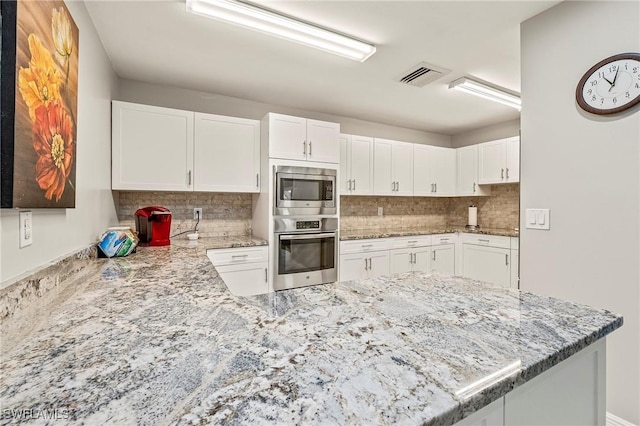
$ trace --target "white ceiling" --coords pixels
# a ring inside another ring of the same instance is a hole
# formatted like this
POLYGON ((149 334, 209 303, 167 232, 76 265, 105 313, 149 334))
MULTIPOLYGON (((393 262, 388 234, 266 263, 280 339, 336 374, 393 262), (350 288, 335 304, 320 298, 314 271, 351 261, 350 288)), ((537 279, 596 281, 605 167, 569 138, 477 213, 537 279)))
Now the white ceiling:
POLYGON ((477 128, 518 118, 517 110, 448 88, 448 83, 464 75, 476 77, 516 92, 520 92, 520 52, 519 23, 554 5, 559 1, 277 1, 257 1, 268 7, 373 43, 377 46, 377 52, 363 64, 256 32, 187 13, 184 0, 148 1, 88 1, 87 6, 118 77, 168 85, 409 128, 447 134, 457 134, 477 128), (393 81, 407 69, 422 61, 453 71, 423 88, 407 86, 393 81))

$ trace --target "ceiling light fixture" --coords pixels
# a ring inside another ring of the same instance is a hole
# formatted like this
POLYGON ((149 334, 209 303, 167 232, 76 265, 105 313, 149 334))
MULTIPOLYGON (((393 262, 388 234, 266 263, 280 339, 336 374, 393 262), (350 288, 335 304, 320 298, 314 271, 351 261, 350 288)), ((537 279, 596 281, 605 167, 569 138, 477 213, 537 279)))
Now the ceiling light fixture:
POLYGON ((507 92, 470 79, 465 76, 450 83, 449 88, 452 89, 457 89, 469 93, 509 106, 518 110, 521 110, 521 101, 520 97, 507 92))
POLYGON ((251 4, 234 0, 186 0, 186 8, 188 12, 241 26, 302 44, 357 61, 363 62, 377 51, 375 46, 332 31, 273 12, 251 4))

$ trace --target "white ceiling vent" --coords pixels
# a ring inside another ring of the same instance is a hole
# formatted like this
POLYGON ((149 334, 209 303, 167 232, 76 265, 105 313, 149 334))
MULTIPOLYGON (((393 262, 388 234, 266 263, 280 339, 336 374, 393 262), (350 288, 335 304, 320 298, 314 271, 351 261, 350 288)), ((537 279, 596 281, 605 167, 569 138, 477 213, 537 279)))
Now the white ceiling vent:
POLYGON ((425 62, 421 62, 406 71, 396 78, 396 81, 405 84, 420 88, 441 77, 449 73, 451 71, 425 62))

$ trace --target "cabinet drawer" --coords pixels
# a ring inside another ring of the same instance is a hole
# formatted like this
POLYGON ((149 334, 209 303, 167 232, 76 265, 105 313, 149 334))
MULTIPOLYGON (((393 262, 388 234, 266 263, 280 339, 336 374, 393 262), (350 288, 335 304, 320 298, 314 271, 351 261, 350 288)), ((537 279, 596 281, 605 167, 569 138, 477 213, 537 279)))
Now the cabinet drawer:
POLYGON ((475 234, 471 234, 464 233, 462 236, 462 242, 466 244, 470 244, 510 249, 511 245, 510 237, 489 235, 475 234))
POLYGON ((361 240, 357 240, 345 241, 340 242, 340 254, 357 253, 373 251, 385 250, 389 250, 389 239, 365 239, 361 240))
POLYGON ((401 248, 422 247, 431 245, 431 235, 418 235, 420 236, 402 237, 398 237, 390 238, 390 248, 401 248))
POLYGON ((226 249, 211 249, 206 252, 211 261, 216 267, 220 266, 237 264, 259 262, 268 262, 268 250, 267 246, 261 246, 259 247, 250 247, 226 249))
POLYGON ((450 234, 435 234, 431 236, 431 245, 452 244, 457 242, 457 235, 452 233, 450 234))

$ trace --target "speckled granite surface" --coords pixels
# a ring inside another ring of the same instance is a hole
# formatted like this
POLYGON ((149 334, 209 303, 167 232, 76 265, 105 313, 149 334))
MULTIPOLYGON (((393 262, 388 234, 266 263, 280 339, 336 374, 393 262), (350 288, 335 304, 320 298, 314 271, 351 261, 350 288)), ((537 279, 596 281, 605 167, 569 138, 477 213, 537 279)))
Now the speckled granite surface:
POLYGON ((240 247, 263 246, 268 245, 268 241, 250 236, 237 236, 235 237, 231 236, 229 237, 215 237, 203 238, 197 241, 207 249, 235 248, 240 247))
POLYGON ((446 227, 444 228, 401 229, 352 229, 340 230, 340 241, 363 239, 383 238, 409 236, 428 235, 450 233, 473 233, 489 235, 519 237, 519 232, 512 229, 490 228, 485 228, 467 229, 463 227, 446 227))
MULTIPOLYGON (((2 323, 0 402, 3 410, 65 410, 67 424, 408 424, 450 425, 619 327, 623 319, 606 311, 486 285, 461 278, 418 273, 303 288, 247 298, 235 298, 226 289, 205 254, 207 243, 184 241, 168 247, 144 248, 128 258, 89 260, 94 274, 76 285, 68 286, 57 302, 38 315, 2 323), (513 375, 473 395, 456 395, 464 387, 516 361, 522 365, 513 375)), ((3 413, 2 424, 12 421, 3 413)))

